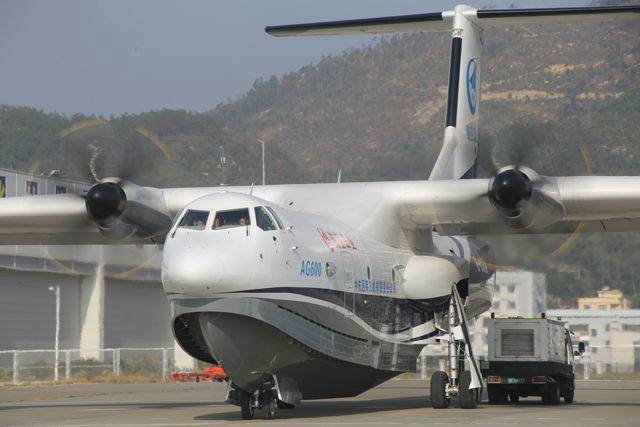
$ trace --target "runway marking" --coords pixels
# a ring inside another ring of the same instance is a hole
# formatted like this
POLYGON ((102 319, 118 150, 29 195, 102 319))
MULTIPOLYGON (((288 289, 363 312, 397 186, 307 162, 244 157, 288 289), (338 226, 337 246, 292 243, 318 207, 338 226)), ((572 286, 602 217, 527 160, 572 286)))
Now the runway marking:
POLYGON ((85 408, 77 409, 77 411, 116 411, 127 410, 130 408, 122 407, 118 407, 114 408, 85 408))

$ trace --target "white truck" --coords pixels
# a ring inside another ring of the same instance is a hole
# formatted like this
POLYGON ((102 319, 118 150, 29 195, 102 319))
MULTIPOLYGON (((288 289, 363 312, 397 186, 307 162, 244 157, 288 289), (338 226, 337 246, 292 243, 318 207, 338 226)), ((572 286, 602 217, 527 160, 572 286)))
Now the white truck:
POLYGON ((488 352, 486 360, 482 360, 480 364, 483 377, 486 381, 489 404, 505 404, 508 400, 516 404, 520 397, 541 396, 544 404, 557 405, 563 396, 565 403, 572 403, 574 399, 575 384, 574 369, 574 356, 581 355, 584 351, 584 343, 578 343, 578 350, 574 352, 570 331, 559 321, 546 319, 544 315, 540 318, 494 318, 492 313, 492 318, 488 320, 488 352))

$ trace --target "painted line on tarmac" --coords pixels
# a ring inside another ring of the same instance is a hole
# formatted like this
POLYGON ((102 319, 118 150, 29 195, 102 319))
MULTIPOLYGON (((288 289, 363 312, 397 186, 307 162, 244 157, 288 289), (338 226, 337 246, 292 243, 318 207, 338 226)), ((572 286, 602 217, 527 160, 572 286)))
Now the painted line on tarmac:
POLYGON ((78 411, 123 411, 128 410, 131 408, 121 407, 117 407, 113 408, 82 408, 76 410, 78 411))

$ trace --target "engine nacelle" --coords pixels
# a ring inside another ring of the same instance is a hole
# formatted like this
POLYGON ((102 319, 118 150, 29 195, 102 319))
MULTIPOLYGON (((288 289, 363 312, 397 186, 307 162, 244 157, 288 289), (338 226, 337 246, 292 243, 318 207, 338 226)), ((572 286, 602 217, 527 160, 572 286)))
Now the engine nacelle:
POLYGON ((490 184, 489 193, 491 202, 503 215, 507 224, 514 229, 537 229, 546 227, 560 220, 564 214, 557 187, 554 182, 541 176, 531 169, 523 166, 516 168, 512 166, 507 166, 499 170, 490 184))
POLYGON ((102 235, 113 240, 122 240, 128 238, 147 239, 163 236, 170 228, 172 222, 161 191, 153 188, 141 187, 130 182, 112 178, 108 178, 90 188, 86 196, 86 205, 88 214, 98 226, 102 235))
POLYGON ((447 306, 451 293, 452 287, 468 279, 468 265, 460 258, 427 255, 413 257, 408 261, 403 274, 403 290, 406 298, 418 303, 426 309, 436 311, 440 310, 447 306))

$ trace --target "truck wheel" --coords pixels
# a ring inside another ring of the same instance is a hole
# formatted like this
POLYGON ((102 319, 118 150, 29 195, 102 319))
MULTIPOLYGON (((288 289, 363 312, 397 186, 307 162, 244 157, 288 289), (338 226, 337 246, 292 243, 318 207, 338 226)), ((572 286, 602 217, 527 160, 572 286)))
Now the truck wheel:
POLYGON ((519 402, 519 399, 520 397, 518 393, 513 391, 509 393, 509 399, 511 403, 515 404, 519 402))
POLYGON ((564 401, 566 404, 570 404, 574 402, 574 388, 565 388, 563 392, 564 400, 564 401))
POLYGON ((488 397, 489 401, 489 404, 494 405, 501 405, 506 403, 507 396, 502 386, 493 384, 489 384, 487 388, 488 397))
POLYGON ((550 405, 558 405, 560 402, 560 392, 559 383, 547 383, 545 389, 544 389, 542 398, 543 404, 550 405))
POLYGON ((463 371, 460 377, 459 384, 459 399, 460 407, 464 409, 475 409, 477 406, 477 397, 478 389, 469 389, 471 382, 471 371, 463 371))
POLYGON ((449 382, 448 376, 445 372, 441 371, 437 371, 431 376, 430 391, 430 398, 432 407, 436 409, 441 409, 448 408, 450 403, 450 399, 446 395, 446 387, 449 382))

